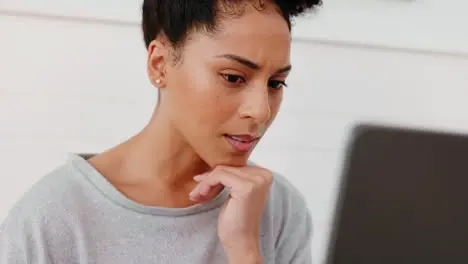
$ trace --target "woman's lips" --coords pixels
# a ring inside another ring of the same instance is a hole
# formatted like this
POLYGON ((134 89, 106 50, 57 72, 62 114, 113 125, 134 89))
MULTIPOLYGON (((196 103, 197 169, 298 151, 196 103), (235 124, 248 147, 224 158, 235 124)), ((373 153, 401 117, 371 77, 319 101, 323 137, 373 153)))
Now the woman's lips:
POLYGON ((231 135, 228 134, 224 135, 226 139, 235 150, 239 152, 250 152, 256 144, 260 138, 261 137, 257 137, 250 135, 231 135))

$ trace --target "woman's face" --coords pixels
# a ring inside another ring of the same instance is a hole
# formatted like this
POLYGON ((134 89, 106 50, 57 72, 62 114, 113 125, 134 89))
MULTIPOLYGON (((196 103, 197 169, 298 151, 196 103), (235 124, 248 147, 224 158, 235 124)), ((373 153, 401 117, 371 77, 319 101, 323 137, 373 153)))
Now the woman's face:
POLYGON ((161 91, 161 110, 169 115, 171 124, 201 158, 209 165, 213 167, 217 165, 245 166, 249 157, 257 142, 262 137, 277 115, 282 99, 284 84, 290 68, 290 48, 291 36, 286 22, 279 13, 272 9, 260 11, 249 5, 241 17, 223 21, 219 30, 213 35, 207 35, 203 32, 192 33, 185 45, 180 59, 176 64, 168 61, 164 63, 164 85, 161 91))

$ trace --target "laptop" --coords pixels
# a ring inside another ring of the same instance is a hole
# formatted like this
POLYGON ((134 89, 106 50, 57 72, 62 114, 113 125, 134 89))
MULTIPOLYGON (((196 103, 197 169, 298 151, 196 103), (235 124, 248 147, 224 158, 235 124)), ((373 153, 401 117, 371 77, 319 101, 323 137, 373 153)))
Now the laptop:
POLYGON ((347 151, 347 158, 343 172, 326 260, 326 264, 468 264, 468 136, 462 135, 397 127, 374 125, 360 125, 354 130, 351 143, 347 151))

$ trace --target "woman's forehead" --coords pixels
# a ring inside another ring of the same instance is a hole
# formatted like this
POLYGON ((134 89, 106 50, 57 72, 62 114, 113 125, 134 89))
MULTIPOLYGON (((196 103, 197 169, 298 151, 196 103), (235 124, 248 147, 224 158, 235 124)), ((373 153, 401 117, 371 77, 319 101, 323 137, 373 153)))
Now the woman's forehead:
POLYGON ((255 10, 247 10, 242 16, 235 18, 227 18, 220 22, 219 29, 213 34, 207 34, 200 32, 192 39, 192 43, 194 44, 205 53, 232 53, 245 56, 250 54, 267 53, 273 52, 280 56, 288 54, 291 40, 291 35, 287 24, 281 15, 271 12, 267 12, 259 11, 255 10))

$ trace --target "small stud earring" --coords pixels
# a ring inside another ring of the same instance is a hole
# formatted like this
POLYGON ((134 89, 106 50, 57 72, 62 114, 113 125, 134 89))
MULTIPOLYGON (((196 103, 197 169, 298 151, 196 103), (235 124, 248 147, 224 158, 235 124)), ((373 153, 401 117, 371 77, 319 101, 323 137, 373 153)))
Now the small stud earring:
POLYGON ((160 78, 159 80, 158 78, 156 81, 156 84, 160 84, 161 82, 160 78))

